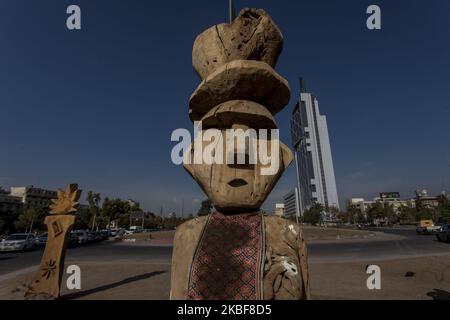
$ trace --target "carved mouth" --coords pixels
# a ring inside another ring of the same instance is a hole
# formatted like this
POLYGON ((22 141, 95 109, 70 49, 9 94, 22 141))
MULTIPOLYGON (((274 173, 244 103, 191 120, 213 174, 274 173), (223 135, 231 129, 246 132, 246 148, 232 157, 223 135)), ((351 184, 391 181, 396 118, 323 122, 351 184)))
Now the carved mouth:
POLYGON ((245 180, 241 179, 237 179, 230 181, 228 184, 232 187, 237 188, 247 186, 248 184, 245 180))

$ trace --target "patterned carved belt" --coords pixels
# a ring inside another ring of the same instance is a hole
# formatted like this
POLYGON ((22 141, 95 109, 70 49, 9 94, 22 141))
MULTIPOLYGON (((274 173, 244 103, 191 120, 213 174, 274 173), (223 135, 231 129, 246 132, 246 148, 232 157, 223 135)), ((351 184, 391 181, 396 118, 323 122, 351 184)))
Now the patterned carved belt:
POLYGON ((263 296, 262 288, 264 255, 264 230, 262 214, 247 214, 227 216, 219 213, 215 213, 209 216, 196 250, 191 267, 187 299, 192 300, 262 300, 263 296))

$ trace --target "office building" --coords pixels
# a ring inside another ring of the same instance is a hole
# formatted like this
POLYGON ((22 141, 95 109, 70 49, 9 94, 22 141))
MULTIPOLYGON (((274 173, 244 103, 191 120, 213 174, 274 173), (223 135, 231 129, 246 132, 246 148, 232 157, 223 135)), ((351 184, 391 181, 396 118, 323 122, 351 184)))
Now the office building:
MULTIPOLYGON (((416 196, 414 200, 416 207, 432 209, 438 207, 439 205, 439 196, 431 196, 429 195, 427 190, 422 190, 424 191, 416 191, 416 196)), ((443 192, 441 196, 446 196, 446 192, 443 192)))
POLYGON ((291 218, 295 219, 296 217, 300 217, 300 210, 299 195, 298 190, 296 187, 292 192, 288 193, 284 198, 284 217, 291 219, 291 218))
POLYGON ((376 205, 374 204, 380 203, 384 205, 389 205, 393 209, 396 214, 398 214, 401 207, 409 207, 413 208, 417 206, 416 205, 414 199, 402 200, 400 196, 400 193, 396 192, 383 192, 385 193, 380 193, 380 197, 376 197, 372 200, 366 200, 363 198, 352 198, 347 201, 347 209, 352 206, 361 212, 363 215, 367 217, 367 212, 371 206, 376 205))
POLYGON ((10 196, 21 198, 23 204, 25 208, 34 207, 49 207, 52 199, 57 199, 57 191, 46 190, 41 188, 37 188, 33 186, 29 187, 11 187, 10 192, 10 196))
POLYGON ((280 203, 281 204, 276 204, 275 209, 275 215, 278 217, 285 217, 285 205, 280 203))
POLYGON ((0 193, 0 214, 4 213, 8 213, 20 211, 23 207, 22 198, 20 197, 11 196, 11 195, 4 193, 0 193))
POLYGON ((291 123, 291 130, 297 170, 297 181, 299 192, 299 206, 302 213, 307 210, 315 203, 319 203, 323 205, 327 208, 334 207, 339 209, 339 202, 330 143, 327 121, 326 117, 320 114, 318 99, 313 95, 305 91, 303 81, 300 79, 300 92, 299 101, 296 105, 293 111, 291 123))

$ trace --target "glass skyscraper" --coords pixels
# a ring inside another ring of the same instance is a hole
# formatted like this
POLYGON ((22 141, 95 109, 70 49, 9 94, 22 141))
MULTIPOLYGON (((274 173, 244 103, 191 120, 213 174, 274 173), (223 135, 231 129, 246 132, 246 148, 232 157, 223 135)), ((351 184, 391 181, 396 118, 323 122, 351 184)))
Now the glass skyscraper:
POLYGON ((301 78, 300 87, 299 100, 294 109, 292 114, 291 125, 292 141, 295 154, 295 159, 297 170, 298 196, 300 204, 300 212, 302 213, 307 210, 315 203, 319 203, 323 205, 327 208, 335 207, 339 209, 339 204, 332 156, 326 116, 320 115, 318 100, 312 94, 305 92, 303 81, 301 78))

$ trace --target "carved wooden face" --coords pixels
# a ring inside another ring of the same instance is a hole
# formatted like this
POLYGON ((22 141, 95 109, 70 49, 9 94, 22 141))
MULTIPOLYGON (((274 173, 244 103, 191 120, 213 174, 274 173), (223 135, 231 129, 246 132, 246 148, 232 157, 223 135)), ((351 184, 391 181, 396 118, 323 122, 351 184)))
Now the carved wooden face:
MULTIPOLYGON (((236 149, 233 155, 227 154, 226 130, 221 130, 223 149, 223 158, 221 162, 217 155, 218 149, 213 147, 216 141, 202 143, 203 149, 203 155, 208 149, 213 157, 217 156, 214 162, 198 164, 185 164, 184 167, 198 183, 207 195, 219 212, 232 214, 259 211, 262 205, 275 186, 282 174, 292 161, 292 152, 282 143, 277 144, 279 147, 274 149, 279 155, 271 154, 272 142, 276 146, 273 140, 263 141, 257 135, 255 143, 257 146, 261 142, 267 142, 267 155, 272 158, 272 164, 262 164, 259 155, 255 161, 250 162, 251 153, 248 147, 246 150, 245 164, 237 164, 237 154, 244 154, 236 149), (234 164, 226 164, 227 156, 232 156, 235 160, 234 164), (273 170, 275 164, 277 167, 273 170), (266 174, 272 172, 272 174, 266 174)), ((195 143, 191 149, 192 160, 194 159, 195 149, 195 143)))

